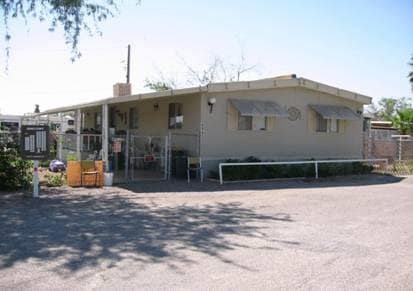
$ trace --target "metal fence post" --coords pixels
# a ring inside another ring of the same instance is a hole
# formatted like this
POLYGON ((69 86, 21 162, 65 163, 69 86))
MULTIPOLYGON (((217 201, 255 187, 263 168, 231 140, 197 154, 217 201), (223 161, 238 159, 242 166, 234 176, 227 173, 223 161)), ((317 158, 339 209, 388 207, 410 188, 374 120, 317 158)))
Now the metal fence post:
POLYGON ((171 133, 172 132, 168 131, 168 164, 168 180, 171 179, 172 169, 172 138, 171 133))
POLYGON ((129 142, 130 134, 129 129, 126 130, 125 151, 125 181, 128 182, 129 180, 129 165, 130 161, 129 160, 129 142))
POLYGON ((81 121, 82 123, 81 114, 81 110, 79 109, 77 109, 76 114, 76 152, 77 160, 80 161, 81 161, 81 121))
POLYGON ((318 162, 316 161, 314 162, 315 168, 315 179, 318 179, 319 178, 318 171, 318 162))
POLYGON ((223 176, 222 165, 220 162, 219 167, 219 173, 220 183, 222 186, 223 182, 223 176))
POLYGON ((164 160, 165 158, 164 165, 164 178, 166 181, 169 177, 169 168, 168 155, 169 147, 168 140, 168 136, 165 136, 165 147, 164 152, 165 150, 165 155, 164 160))

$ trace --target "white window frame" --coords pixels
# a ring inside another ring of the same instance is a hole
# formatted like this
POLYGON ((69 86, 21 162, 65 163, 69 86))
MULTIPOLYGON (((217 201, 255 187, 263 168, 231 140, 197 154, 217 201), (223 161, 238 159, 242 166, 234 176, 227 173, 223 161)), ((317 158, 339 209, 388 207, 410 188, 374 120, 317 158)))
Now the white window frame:
POLYGON ((254 120, 256 120, 262 117, 250 116, 243 116, 238 110, 237 123, 237 130, 242 131, 267 131, 268 129, 268 118, 267 116, 263 117, 264 119, 264 128, 258 129, 254 128, 254 120), (249 120, 248 123, 248 128, 241 128, 241 124, 240 120, 243 119, 249 120))
POLYGON ((316 132, 321 133, 339 133, 340 121, 339 119, 327 119, 323 118, 323 116, 317 112, 316 113, 316 132), (321 127, 321 123, 325 123, 325 128, 324 130, 324 125, 322 129, 321 127))

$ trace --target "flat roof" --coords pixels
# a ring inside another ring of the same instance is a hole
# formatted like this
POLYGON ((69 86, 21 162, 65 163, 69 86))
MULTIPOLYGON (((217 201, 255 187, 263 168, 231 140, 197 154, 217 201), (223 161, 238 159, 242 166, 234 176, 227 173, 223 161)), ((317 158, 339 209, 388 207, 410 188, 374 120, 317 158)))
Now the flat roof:
POLYGON ((115 104, 148 99, 163 98, 167 97, 193 94, 200 93, 213 93, 237 91, 243 91, 278 88, 299 87, 330 94, 346 99, 359 102, 363 104, 371 104, 372 97, 346 90, 331 86, 302 77, 298 78, 294 75, 286 75, 284 76, 247 81, 213 83, 203 86, 168 90, 164 91, 130 95, 129 96, 111 97, 90 102, 61 107, 43 111, 39 115, 51 114, 63 112, 72 111, 79 109, 100 106, 106 104, 115 104))

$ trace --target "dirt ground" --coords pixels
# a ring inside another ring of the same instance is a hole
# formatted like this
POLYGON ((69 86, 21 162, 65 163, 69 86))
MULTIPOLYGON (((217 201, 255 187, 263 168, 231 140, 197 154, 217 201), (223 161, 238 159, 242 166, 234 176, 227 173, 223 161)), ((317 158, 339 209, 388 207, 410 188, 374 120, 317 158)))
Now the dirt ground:
POLYGON ((324 180, 234 184, 220 185, 215 183, 157 182, 138 183, 128 187, 110 187, 102 189, 68 188, 44 189, 37 200, 18 193, 0 193, 0 290, 74 289, 78 290, 103 289, 121 289, 202 290, 210 289, 233 290, 315 289, 342 290, 413 290, 413 177, 401 178, 374 175, 324 180))

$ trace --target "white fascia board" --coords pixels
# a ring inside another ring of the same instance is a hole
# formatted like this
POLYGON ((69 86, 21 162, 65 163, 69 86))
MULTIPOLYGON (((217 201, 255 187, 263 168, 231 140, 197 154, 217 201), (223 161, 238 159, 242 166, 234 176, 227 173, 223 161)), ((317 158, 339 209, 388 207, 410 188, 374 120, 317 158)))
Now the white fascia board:
POLYGON ((296 87, 301 87, 329 94, 358 102, 362 104, 371 104, 372 98, 368 96, 324 84, 304 78, 288 78, 284 79, 276 78, 268 78, 264 79, 251 81, 226 82, 218 83, 212 83, 205 86, 194 87, 181 89, 132 95, 119 97, 113 97, 86 103, 63 107, 47 110, 36 115, 41 115, 72 111, 79 109, 95 107, 107 104, 114 104, 135 101, 150 99, 161 98, 172 96, 200 93, 213 93, 235 91, 242 91, 266 89, 296 87))
POLYGON ((333 95, 354 101, 364 104, 371 104, 372 99, 373 98, 368 96, 361 94, 356 93, 351 91, 342 89, 324 84, 318 82, 303 78, 299 78, 300 82, 300 86, 306 88, 314 90, 333 95))
POLYGON ((364 104, 371 104, 371 97, 335 87, 324 84, 303 78, 279 79, 274 78, 270 79, 265 79, 253 81, 230 82, 226 83, 213 83, 208 85, 208 93, 215 93, 233 91, 255 90, 279 88, 301 87, 325 93, 351 100, 364 104))
POLYGON ((36 115, 42 115, 58 113, 72 111, 79 109, 95 107, 101 106, 105 104, 114 104, 135 101, 150 99, 163 98, 172 96, 192 94, 203 92, 206 92, 206 87, 200 87, 194 87, 174 90, 170 90, 159 92, 155 92, 140 94, 125 96, 117 97, 113 97, 99 100, 92 102, 85 103, 57 108, 44 111, 36 115))

